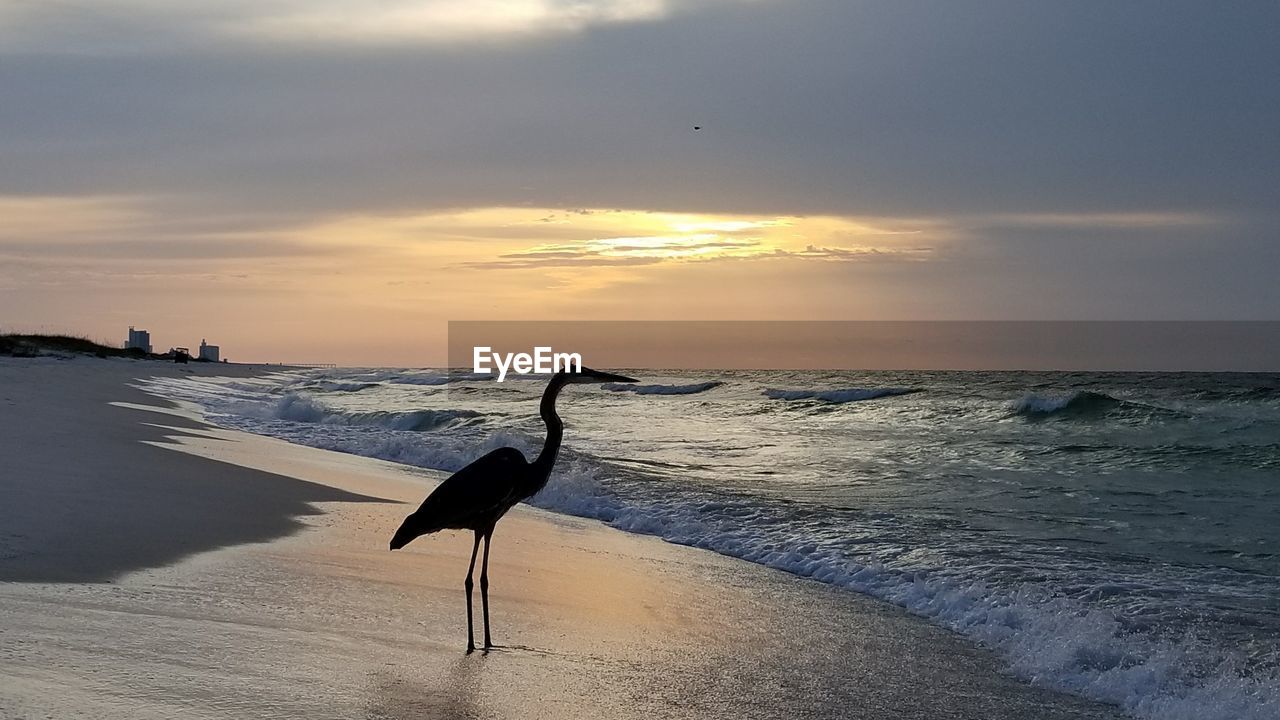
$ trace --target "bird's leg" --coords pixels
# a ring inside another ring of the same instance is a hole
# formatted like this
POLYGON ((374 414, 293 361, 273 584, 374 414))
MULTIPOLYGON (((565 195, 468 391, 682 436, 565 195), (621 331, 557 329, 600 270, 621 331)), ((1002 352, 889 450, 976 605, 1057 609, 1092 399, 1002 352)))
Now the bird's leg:
POLYGON ((482 603, 484 630, 484 650, 487 652, 492 646, 490 635, 488 591, 488 582, 487 569, 492 531, 492 527, 485 535, 484 551, 482 565, 482 572, 480 578, 480 585, 482 597, 482 603))
MULTIPOLYGON (((473 637, 473 617, 472 604, 473 576, 474 566, 481 538, 481 532, 476 532, 468 573, 464 583, 467 599, 468 640, 467 651, 468 654, 474 652, 475 648, 473 637)), ((482 576, 482 586, 484 581, 482 576)))

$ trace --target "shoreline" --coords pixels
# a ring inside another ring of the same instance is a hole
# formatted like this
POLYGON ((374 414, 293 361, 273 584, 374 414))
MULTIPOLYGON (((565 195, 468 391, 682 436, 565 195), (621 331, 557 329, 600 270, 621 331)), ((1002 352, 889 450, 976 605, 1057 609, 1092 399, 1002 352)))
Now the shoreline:
MULTIPOLYGON (((159 717, 178 713, 209 718, 249 714, 391 717, 867 717, 1114 718, 1118 710, 1020 682, 1003 671, 1001 659, 954 634, 878 600, 732 558, 606 527, 597 522, 519 506, 499 525, 491 565, 493 626, 498 652, 466 656, 462 583, 471 543, 465 532, 422 538, 397 554, 386 551, 386 537, 442 474, 218 428, 127 385, 131 376, 166 374, 118 361, 77 360, 52 363, 0 361, 0 406, 7 410, 2 428, 16 452, 6 460, 57 493, 25 500, 18 527, 57 526, 66 509, 98 511, 76 532, 14 543, 8 522, 0 564, 1 716, 159 717), (101 493, 100 479, 130 492, 101 493), (104 499, 128 500, 104 515, 104 499)), ((243 368, 249 376, 274 367, 243 368)))
POLYGON ((6 453, 7 500, 0 512, 0 527, 5 528, 0 581, 51 582, 102 582, 131 570, 172 563, 195 553, 244 542, 268 541, 299 529, 298 518, 315 512, 309 502, 371 499, 283 476, 263 477, 231 465, 211 474, 191 458, 173 457, 148 444, 163 438, 166 432, 198 432, 208 425, 192 415, 156 415, 137 408, 164 402, 126 384, 133 375, 251 375, 262 372, 258 366, 209 367, 219 372, 194 372, 186 366, 139 364, 149 361, 76 359, 8 360, 0 364, 0 406, 8 410, 0 418, 0 436, 18 452, 6 453), (127 517, 129 534, 117 532, 127 517))

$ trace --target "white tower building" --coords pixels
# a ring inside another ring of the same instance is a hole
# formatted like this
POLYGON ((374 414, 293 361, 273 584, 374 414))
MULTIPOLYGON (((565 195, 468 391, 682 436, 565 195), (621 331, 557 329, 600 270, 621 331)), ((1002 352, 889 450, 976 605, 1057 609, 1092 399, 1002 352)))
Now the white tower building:
POLYGON ((211 362, 220 362, 220 350, 219 346, 207 344, 203 338, 199 348, 199 352, 198 359, 211 362))

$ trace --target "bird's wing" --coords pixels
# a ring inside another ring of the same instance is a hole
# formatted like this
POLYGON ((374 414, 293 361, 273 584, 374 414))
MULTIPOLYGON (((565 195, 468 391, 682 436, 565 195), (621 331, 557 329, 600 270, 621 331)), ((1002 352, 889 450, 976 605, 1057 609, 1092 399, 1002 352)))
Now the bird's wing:
POLYGON ((508 502, 516 489, 518 477, 528 468, 528 462, 517 449, 505 447, 493 451, 474 461, 445 480, 430 494, 416 513, 423 524, 434 528, 469 527, 471 519, 485 517, 508 502))

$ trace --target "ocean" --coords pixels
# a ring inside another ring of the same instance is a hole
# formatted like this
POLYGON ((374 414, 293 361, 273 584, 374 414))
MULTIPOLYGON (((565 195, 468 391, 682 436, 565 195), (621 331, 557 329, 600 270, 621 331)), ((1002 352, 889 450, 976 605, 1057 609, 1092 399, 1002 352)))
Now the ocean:
MULTIPOLYGON (((637 385, 569 385, 557 406, 567 428, 556 474, 530 504, 735 557, 879 598, 973 639, 1001 654, 1011 672, 1033 683, 1116 704, 1137 717, 1180 720, 1273 720, 1280 716, 1280 374, 1216 373, 671 371, 621 370, 641 379, 637 385)), ((543 425, 536 412, 544 381, 508 378, 506 382, 436 370, 345 369, 287 370, 255 379, 157 378, 141 383, 148 392, 201 405, 213 423, 307 445, 434 469, 455 470, 493 448, 511 444, 533 457, 542 445, 543 425)))

